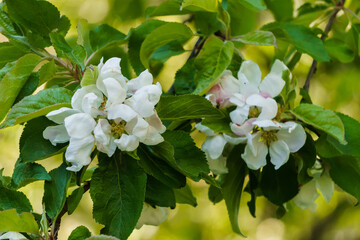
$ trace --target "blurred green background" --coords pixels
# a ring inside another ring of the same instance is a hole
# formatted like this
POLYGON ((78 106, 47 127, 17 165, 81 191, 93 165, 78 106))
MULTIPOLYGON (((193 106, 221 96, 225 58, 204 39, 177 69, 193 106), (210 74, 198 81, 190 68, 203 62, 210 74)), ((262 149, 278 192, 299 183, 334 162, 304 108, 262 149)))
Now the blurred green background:
MULTIPOLYGON (((322 197, 317 198, 317 211, 302 210, 290 202, 288 206, 289 212, 281 219, 276 219, 276 207, 263 198, 258 198, 256 213, 257 217, 253 218, 248 211, 246 203, 250 200, 249 194, 244 193, 241 204, 239 220, 243 233, 251 240, 309 240, 333 239, 338 240, 360 240, 360 206, 354 206, 356 200, 338 188, 330 203, 325 202, 322 197)), ((130 239, 191 240, 244 239, 232 233, 224 202, 214 205, 207 199, 207 185, 202 182, 198 183, 191 182, 194 193, 198 200, 198 207, 194 208, 186 205, 179 205, 176 209, 172 210, 167 221, 159 227, 145 226, 133 232, 130 239)), ((321 63, 316 74, 311 83, 310 94, 315 104, 321 105, 327 108, 347 114, 360 121, 360 67, 359 57, 352 64, 343 64, 339 62, 321 63)), ((97 24, 106 23, 118 29, 126 34, 131 28, 139 25, 144 21, 146 7, 157 5, 163 1, 157 0, 50 0, 53 4, 57 6, 62 14, 66 15, 72 20, 72 28, 68 35, 70 37, 76 34, 76 26, 78 19, 87 19, 90 24, 97 24)), ((66 240, 72 230, 81 225, 88 227, 94 234, 99 232, 101 226, 95 223, 92 217, 92 204, 88 191, 84 196, 77 210, 70 216, 64 216, 59 235, 60 240, 66 240)), ((22 128, 18 126, 0 131, 0 169, 4 167, 4 175, 11 175, 18 155, 18 141, 21 134, 22 128)), ((275 49, 271 47, 259 47, 247 46, 240 50, 246 59, 252 59, 261 66, 264 76, 269 70, 269 66, 274 56, 275 49)), ((257 13, 243 9, 239 13, 239 18, 243 20, 240 28, 243 32, 258 29, 263 25, 274 20, 269 11, 257 13)), ((175 73, 185 62, 190 52, 174 57, 166 63, 164 69, 156 78, 162 85, 165 91, 171 86, 175 73)), ((41 201, 43 192, 43 183, 35 182, 21 189, 30 199, 36 212, 41 213, 42 209, 41 201)), ((295 67, 293 74, 302 86, 312 61, 309 56, 303 55, 299 64, 295 67)), ((54 157, 41 162, 48 170, 57 167, 61 162, 60 157, 54 157)), ((348 20, 345 15, 340 14, 334 26, 335 32, 337 27, 347 26, 348 20)), ((190 16, 178 16, 160 17, 159 19, 182 22, 190 16)), ((187 44, 187 49, 190 51, 196 39, 194 39, 187 44)), ((295 8, 301 5, 303 1, 295 0, 295 8)), ((7 40, 0 35, 1 42, 7 40)))

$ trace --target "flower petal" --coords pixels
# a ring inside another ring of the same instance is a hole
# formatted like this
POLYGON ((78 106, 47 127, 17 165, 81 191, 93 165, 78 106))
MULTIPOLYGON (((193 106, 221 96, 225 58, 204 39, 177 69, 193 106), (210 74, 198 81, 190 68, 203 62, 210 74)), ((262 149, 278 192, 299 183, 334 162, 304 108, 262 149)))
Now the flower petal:
POLYGON ((256 119, 253 118, 246 121, 242 124, 231 123, 230 126, 231 129, 236 135, 241 136, 245 136, 252 131, 253 127, 253 123, 256 119))
POLYGON ((238 73, 238 77, 241 82, 239 75, 242 74, 244 75, 250 84, 259 86, 261 79, 261 75, 262 75, 261 71, 259 67, 256 63, 251 60, 249 60, 242 63, 240 69, 238 73))
POLYGON ((45 116, 48 118, 48 119, 58 124, 62 124, 64 123, 64 119, 69 116, 73 114, 78 113, 78 111, 70 108, 64 107, 50 112, 45 116))
POLYGON ((235 93, 230 97, 229 101, 233 104, 234 104, 239 107, 243 107, 245 105, 246 101, 246 100, 245 96, 239 93, 235 93))
POLYGON ((10 232, 12 231, 4 233, 0 236, 0 239, 3 240, 1 239, 13 240, 26 240, 27 238, 23 235, 17 232, 10 232))
POLYGON ((96 125, 96 121, 88 114, 84 113, 77 113, 65 118, 65 127, 68 133, 71 138, 82 138, 90 135, 91 133, 94 129, 96 125))
POLYGON ((260 91, 268 94, 272 97, 275 97, 280 94, 285 84, 285 82, 282 78, 283 71, 288 70, 287 66, 282 62, 278 60, 276 60, 271 69, 270 73, 264 78, 259 87, 260 91))
POLYGON ((83 107, 83 100, 86 94, 87 95, 88 93, 92 93, 102 100, 103 99, 103 95, 101 91, 94 85, 88 85, 77 90, 74 94, 71 100, 71 102, 72 108, 80 111, 84 111, 82 107, 83 107))
POLYGON ((232 122, 238 124, 242 124, 248 119, 249 111, 249 105, 244 105, 246 106, 238 107, 229 114, 232 122))
POLYGON ((261 134, 256 134, 248 143, 245 148, 244 153, 241 155, 243 159, 246 163, 248 167, 249 168, 255 170, 259 169, 264 166, 266 165, 266 157, 268 153, 268 148, 264 143, 263 141, 259 141, 260 135, 261 134))
POLYGON ((136 225, 137 229, 141 228, 144 224, 147 225, 151 225, 155 226, 159 225, 164 222, 167 218, 169 213, 169 208, 161 207, 157 207, 153 208, 153 207, 145 203, 144 203, 142 211, 139 219, 136 225))
POLYGON ((76 172, 80 170, 83 166, 90 164, 91 160, 90 155, 94 146, 94 142, 95 142, 94 138, 91 134, 87 136, 79 139, 77 138, 70 138, 70 142, 69 146, 66 151, 65 156, 65 157, 67 161, 72 163, 72 166, 67 168, 67 170, 76 172))
POLYGON ((125 104, 114 104, 112 105, 106 109, 108 113, 108 119, 118 119, 120 118, 128 122, 137 117, 138 115, 131 107, 125 104))
POLYGON ((132 79, 127 83, 128 91, 132 93, 135 93, 136 91, 144 86, 151 85, 153 82, 153 76, 147 69, 141 73, 137 78, 132 79))
POLYGON ((207 126, 200 124, 202 123, 197 123, 195 126, 196 130, 197 129, 201 132, 202 132, 208 136, 213 136, 215 135, 214 131, 207 127, 207 126))
POLYGON ((275 170, 279 169, 280 167, 288 161, 289 157, 290 151, 287 144, 283 141, 281 139, 270 144, 269 150, 270 156, 271 160, 270 158, 271 163, 275 166, 275 170))
POLYGON ((46 139, 51 140, 49 141, 53 144, 52 145, 56 146, 56 144, 60 143, 64 143, 69 141, 70 139, 65 127, 62 123, 61 125, 51 126, 47 127, 43 132, 43 138, 46 139))
POLYGON ((308 207, 311 211, 315 211, 316 210, 316 206, 315 201, 319 195, 316 190, 315 184, 315 180, 314 179, 302 186, 299 192, 294 198, 293 200, 296 205, 300 208, 303 209, 307 209, 308 207))
POLYGON ((122 134, 120 138, 121 139, 115 139, 115 143, 121 151, 126 151, 130 152, 135 150, 139 145, 139 141, 137 137, 133 135, 122 134))
POLYGON ((226 141, 222 135, 218 135, 211 137, 207 137, 207 138, 203 144, 202 146, 202 150, 207 153, 210 157, 212 159, 216 159, 220 157, 223 151, 226 141))
POLYGON ((134 135, 139 138, 140 141, 143 141, 147 137, 149 125, 143 118, 139 118, 135 119, 135 124, 132 120, 129 125, 128 123, 125 127, 126 133, 134 135))
POLYGON ((240 92, 241 84, 239 80, 234 77, 233 76, 231 72, 232 71, 226 70, 222 75, 219 82, 220 83, 222 88, 228 97, 230 97, 232 94, 240 92))
POLYGON ((276 117, 278 109, 278 108, 277 104, 275 100, 271 98, 265 98, 262 96, 258 94, 253 94, 246 99, 246 104, 250 105, 251 106, 256 106, 261 108, 261 112, 259 116, 257 117, 259 121, 260 120, 270 120, 276 117))
POLYGON ((334 193, 334 183, 330 176, 329 177, 329 173, 327 171, 320 176, 322 177, 317 178, 316 181, 316 186, 323 196, 326 201, 329 203, 334 193))
POLYGON ((147 135, 145 139, 141 141, 143 143, 147 145, 156 145, 164 141, 164 139, 160 134, 154 127, 150 126, 148 129, 147 135))
POLYGON ((154 111, 154 114, 149 117, 145 119, 149 124, 152 127, 159 133, 164 133, 166 131, 166 127, 163 125, 161 120, 158 116, 156 111, 154 111))
POLYGON ((108 98, 108 100, 107 105, 112 104, 119 104, 123 103, 126 97, 126 88, 123 87, 116 79, 112 78, 107 78, 103 80, 103 82, 106 90, 104 93, 108 98))
MULTIPOLYGON (((296 127, 289 133, 289 129, 284 128, 280 130, 277 134, 278 141, 279 140, 283 140, 288 146, 291 153, 296 152, 305 144, 306 138, 306 134, 304 128, 299 124, 295 123, 296 127)), ((291 124, 291 122, 287 122, 287 124, 291 124)))
POLYGON ((207 154, 206 153, 207 160, 209 167, 210 170, 215 174, 223 174, 228 173, 228 169, 226 166, 227 160, 226 162, 226 157, 222 156, 221 156, 215 159, 213 159, 207 154))
POLYGON ((103 92, 104 93, 106 93, 106 88, 105 88, 103 80, 107 78, 113 78, 119 82, 123 88, 126 88, 126 83, 127 79, 122 75, 121 70, 120 63, 121 59, 119 58, 114 57, 109 59, 105 62, 105 64, 100 63, 98 66, 99 71, 99 75, 97 80, 96 83, 97 88, 103 92))
POLYGON ((96 145, 98 150, 105 153, 110 157, 113 155, 116 149, 116 145, 112 136, 111 132, 111 128, 112 128, 108 121, 105 119, 99 119, 97 124, 94 130, 95 141, 95 145, 96 145))
POLYGON ((93 93, 89 93, 85 95, 82 102, 82 108, 83 112, 90 114, 91 116, 95 118, 96 117, 100 114, 99 108, 101 104, 103 101, 103 99, 99 97, 95 94, 93 93))
POLYGON ((227 134, 222 134, 224 135, 224 139, 228 142, 232 144, 237 145, 241 143, 245 143, 246 142, 248 138, 246 137, 234 137, 227 134))

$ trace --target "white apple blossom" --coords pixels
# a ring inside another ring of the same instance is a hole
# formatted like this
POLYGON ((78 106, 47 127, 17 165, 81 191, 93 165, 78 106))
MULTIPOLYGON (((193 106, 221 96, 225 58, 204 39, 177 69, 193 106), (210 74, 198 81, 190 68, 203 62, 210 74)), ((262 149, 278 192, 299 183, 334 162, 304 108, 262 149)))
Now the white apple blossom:
POLYGON ((106 153, 109 157, 113 155, 117 147, 122 151, 135 151, 141 142, 147 145, 157 145, 164 140, 161 134, 166 130, 154 109, 160 98, 162 91, 160 83, 152 84, 153 78, 147 69, 136 78, 128 81, 121 73, 120 62, 120 58, 112 58, 103 63, 102 60, 98 67, 99 74, 95 84, 85 86, 77 90, 73 96, 71 102, 72 108, 63 108, 48 113, 47 117, 59 125, 47 127, 42 134, 44 138, 50 140, 53 145, 60 143, 70 142, 65 154, 65 159, 73 165, 67 169, 71 171, 78 171, 84 166, 88 165, 91 161, 90 155, 95 146, 100 151, 106 153))
POLYGON ((288 161, 290 152, 292 153, 296 152, 305 144, 306 136, 305 131, 301 125, 294 122, 278 123, 274 121, 266 120, 261 121, 256 121, 252 124, 257 126, 258 130, 251 135, 251 139, 248 142, 242 155, 241 155, 249 168, 256 170, 266 165, 266 156, 270 153, 270 162, 274 165, 276 170, 288 161))
POLYGON ((206 139, 202 145, 202 149, 204 152, 206 156, 209 167, 212 172, 216 174, 223 174, 228 172, 228 168, 226 166, 226 157, 222 156, 223 152, 225 146, 227 142, 224 135, 222 134, 217 134, 209 128, 205 126, 200 123, 195 124, 195 128, 204 133, 207 135, 206 139))
POLYGON ((145 204, 144 202, 142 211, 139 219, 136 225, 136 228, 139 229, 144 225, 150 225, 157 226, 164 222, 167 218, 170 212, 169 208, 163 207, 153 207, 146 203, 145 204))
POLYGON ((317 160, 314 166, 309 172, 313 179, 308 182, 301 187, 299 192, 293 200, 298 207, 302 209, 308 209, 311 211, 316 211, 316 205, 315 201, 319 196, 318 190, 321 193, 326 202, 330 202, 334 192, 334 183, 329 174, 329 171, 325 169, 321 171, 317 170, 321 167, 321 165, 317 160))

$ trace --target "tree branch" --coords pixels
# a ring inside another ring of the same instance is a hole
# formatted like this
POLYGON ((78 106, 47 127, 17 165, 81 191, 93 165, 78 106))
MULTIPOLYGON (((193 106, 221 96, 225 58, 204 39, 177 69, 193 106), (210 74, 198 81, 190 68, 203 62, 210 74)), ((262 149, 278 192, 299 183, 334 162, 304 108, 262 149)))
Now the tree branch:
MULTIPOLYGON (((60 228, 61 222, 61 218, 67 213, 68 209, 68 198, 67 198, 63 207, 61 211, 57 217, 55 222, 54 225, 54 235, 49 237, 52 239, 57 240, 58 238, 58 232, 60 228)), ((90 181, 86 181, 84 185, 83 184, 84 193, 88 191, 90 188, 90 181)))
MULTIPOLYGON (((337 5, 337 6, 333 11, 325 28, 323 33, 321 37, 321 40, 324 41, 328 35, 328 34, 330 31, 338 13, 343 7, 345 2, 345 0, 340 0, 340 1, 337 5)), ((303 87, 304 89, 308 91, 310 86, 310 82, 314 74, 316 73, 317 69, 317 61, 315 60, 313 60, 311 67, 307 76, 307 78, 303 87)))
MULTIPOLYGON (((205 41, 204 37, 199 37, 199 38, 195 44, 187 60, 188 61, 193 58, 197 56, 199 53, 204 44, 205 41)), ((174 94, 175 92, 175 91, 174 82, 170 88, 167 93, 170 94, 174 94)))

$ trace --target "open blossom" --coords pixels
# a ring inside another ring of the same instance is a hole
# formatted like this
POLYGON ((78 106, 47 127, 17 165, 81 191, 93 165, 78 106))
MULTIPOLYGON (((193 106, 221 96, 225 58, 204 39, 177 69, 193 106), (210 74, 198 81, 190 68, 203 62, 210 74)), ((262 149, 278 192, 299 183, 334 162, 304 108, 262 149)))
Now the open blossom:
POLYGON ((205 141, 202 146, 202 149, 206 155, 207 161, 210 169, 213 173, 218 174, 223 174, 228 172, 228 170, 226 166, 226 158, 222 154, 225 146, 227 142, 224 135, 222 134, 217 134, 209 128, 205 126, 198 122, 195 126, 198 130, 206 134, 207 136, 205 141))
MULTIPOLYGON (((320 172, 316 169, 314 174, 312 169, 310 170, 310 174, 314 178, 302 186, 299 192, 293 200, 298 207, 302 209, 308 209, 312 211, 316 211, 316 205, 315 201, 319 196, 318 190, 321 193, 326 202, 330 202, 334 192, 334 183, 331 178, 328 171, 324 170, 320 172)), ((314 166, 318 168, 322 165, 317 161, 314 166)))
POLYGON ((207 93, 206 97, 215 107, 224 108, 233 106, 237 107, 228 114, 231 120, 230 127, 233 134, 216 133, 198 123, 195 127, 206 134, 207 138, 202 146, 203 151, 206 153, 210 168, 214 172, 225 173, 218 170, 226 170, 226 159, 223 155, 223 149, 227 143, 235 145, 243 143, 246 143, 245 152, 241 155, 249 168, 255 170, 267 165, 267 155, 270 154, 270 162, 278 169, 289 160, 289 154, 297 151, 304 145, 306 138, 306 134, 302 126, 294 122, 279 123, 275 120, 278 114, 278 104, 273 98, 280 94, 285 84, 283 77, 283 73, 288 70, 285 64, 278 60, 275 61, 271 69, 270 73, 261 80, 262 74, 258 65, 250 60, 242 63, 238 73, 237 79, 233 77, 230 71, 225 71, 222 75, 218 83, 207 93), (222 168, 217 168, 221 162, 222 168))
POLYGON ((146 203, 144 203, 140 218, 139 219, 136 225, 136 228, 139 229, 144 225, 150 225, 157 226, 164 222, 167 218, 169 214, 169 208, 156 206, 158 207, 153 207, 146 203))
POLYGON ((161 84, 152 84, 153 78, 151 74, 146 70, 136 78, 128 81, 121 73, 120 62, 120 58, 111 58, 103 64, 102 60, 98 67, 99 74, 95 84, 89 85, 81 88, 76 91, 72 98, 71 104, 72 108, 63 108, 48 113, 47 117, 59 125, 47 127, 43 133, 44 138, 50 140, 53 145, 60 143, 70 142, 65 154, 65 159, 73 165, 67 169, 71 171, 78 171, 84 166, 88 165, 91 161, 90 155, 95 145, 99 151, 106 153, 110 158, 118 148, 122 151, 133 151, 142 143, 149 145, 154 145, 158 144, 164 140, 161 134, 166 130, 158 116, 154 108, 158 102, 162 93, 161 84))
POLYGON ((251 135, 251 139, 248 141, 243 154, 241 155, 249 168, 256 170, 266 165, 266 156, 270 154, 270 162, 274 165, 276 170, 288 161, 290 152, 292 153, 296 152, 305 144, 306 134, 302 126, 294 122, 278 123, 274 121, 268 120, 264 121, 253 122, 260 129, 251 135))

